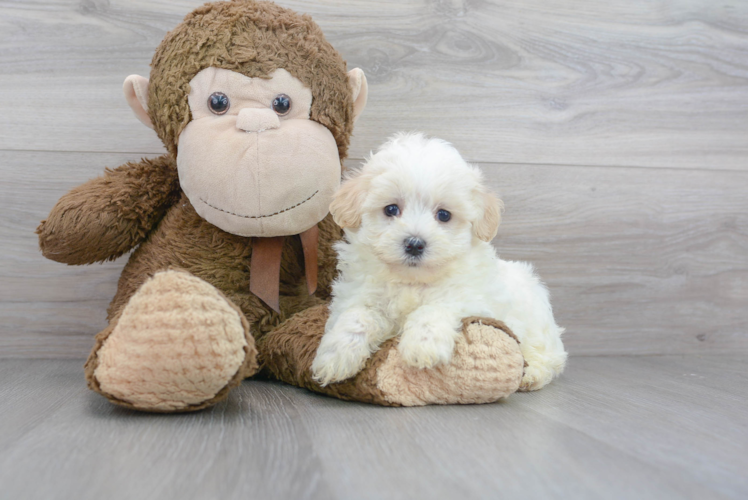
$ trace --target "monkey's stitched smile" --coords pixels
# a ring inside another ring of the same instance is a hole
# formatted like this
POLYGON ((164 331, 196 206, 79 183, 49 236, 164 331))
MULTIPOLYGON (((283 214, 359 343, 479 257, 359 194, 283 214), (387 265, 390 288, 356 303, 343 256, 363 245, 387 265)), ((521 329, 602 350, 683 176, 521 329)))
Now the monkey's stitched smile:
POLYGON ((298 207, 302 205, 313 198, 320 191, 318 190, 311 195, 306 199, 290 207, 288 207, 272 214, 254 216, 250 215, 244 215, 238 214, 222 209, 211 204, 201 198, 199 198, 201 202, 210 207, 221 212, 241 218, 254 219, 269 218, 286 212, 298 207))

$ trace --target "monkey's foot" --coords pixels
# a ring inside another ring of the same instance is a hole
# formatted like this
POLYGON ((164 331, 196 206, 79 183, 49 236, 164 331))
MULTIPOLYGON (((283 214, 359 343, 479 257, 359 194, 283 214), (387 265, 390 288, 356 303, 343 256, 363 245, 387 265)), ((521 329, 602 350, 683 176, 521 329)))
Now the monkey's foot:
POLYGON ((321 387, 312 378, 311 367, 328 316, 327 305, 313 307, 295 315, 267 335, 258 346, 264 372, 288 383, 340 398, 389 406, 419 406, 431 404, 469 404, 494 402, 517 391, 523 375, 524 360, 516 338, 501 321, 479 318, 468 318, 463 321, 463 335, 458 338, 451 362, 431 369, 420 369, 406 365, 397 348, 397 338, 388 341, 369 359, 361 372, 351 379, 321 387))
POLYGON ((241 311, 213 286, 187 272, 170 270, 158 273, 144 284, 132 297, 121 313, 96 339, 96 344, 86 364, 86 374, 90 387, 115 403, 139 410, 161 412, 193 411, 209 406, 226 397, 230 389, 257 370, 256 351, 247 321, 241 311))

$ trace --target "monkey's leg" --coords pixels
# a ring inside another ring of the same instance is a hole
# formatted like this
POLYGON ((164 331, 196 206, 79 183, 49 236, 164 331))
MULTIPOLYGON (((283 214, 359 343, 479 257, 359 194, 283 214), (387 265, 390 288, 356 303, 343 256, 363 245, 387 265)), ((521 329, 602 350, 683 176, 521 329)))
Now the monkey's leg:
POLYGON ((352 379, 322 387, 312 379, 311 367, 328 315, 327 305, 319 305, 298 313, 257 342, 263 372, 288 383, 342 399, 360 401, 389 406, 418 406, 430 404, 469 404, 494 402, 515 392, 519 388, 524 368, 524 361, 516 338, 504 324, 496 320, 477 318, 466 318, 463 322, 463 334, 457 340, 452 361, 448 364, 429 369, 416 369, 405 364, 396 348, 398 339, 390 339, 370 358, 362 371, 352 379))
POLYGON ((229 390, 257 371, 257 353, 247 320, 239 309, 215 287, 185 271, 167 270, 158 273, 142 285, 108 327, 97 335, 95 345, 84 368, 89 387, 117 404, 144 411, 163 412, 178 412, 198 410, 214 404, 227 396, 229 390))

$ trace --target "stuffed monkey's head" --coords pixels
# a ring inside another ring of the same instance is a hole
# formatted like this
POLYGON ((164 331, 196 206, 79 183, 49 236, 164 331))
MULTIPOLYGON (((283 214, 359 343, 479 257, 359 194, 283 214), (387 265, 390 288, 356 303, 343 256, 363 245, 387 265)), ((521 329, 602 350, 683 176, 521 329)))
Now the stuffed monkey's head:
POLYGON ((327 41, 312 19, 264 1, 238 0, 204 5, 193 12, 162 41, 153 59, 150 81, 134 75, 125 80, 125 94, 138 119, 156 130, 169 152, 176 156, 181 186, 199 215, 225 231, 244 236, 274 236, 296 234, 310 228, 326 216, 332 196, 340 183, 341 161, 345 157, 354 121, 366 105, 367 83, 361 69, 346 72, 346 63, 327 41))

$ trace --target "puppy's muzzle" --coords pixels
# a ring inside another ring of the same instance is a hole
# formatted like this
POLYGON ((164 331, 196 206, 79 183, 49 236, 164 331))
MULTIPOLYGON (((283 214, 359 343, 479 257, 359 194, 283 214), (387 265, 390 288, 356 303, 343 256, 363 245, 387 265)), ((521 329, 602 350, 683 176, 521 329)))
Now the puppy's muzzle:
POLYGON ((420 257, 424 251, 426 246, 426 242, 418 238, 413 237, 407 238, 404 242, 405 253, 413 257, 420 257))

